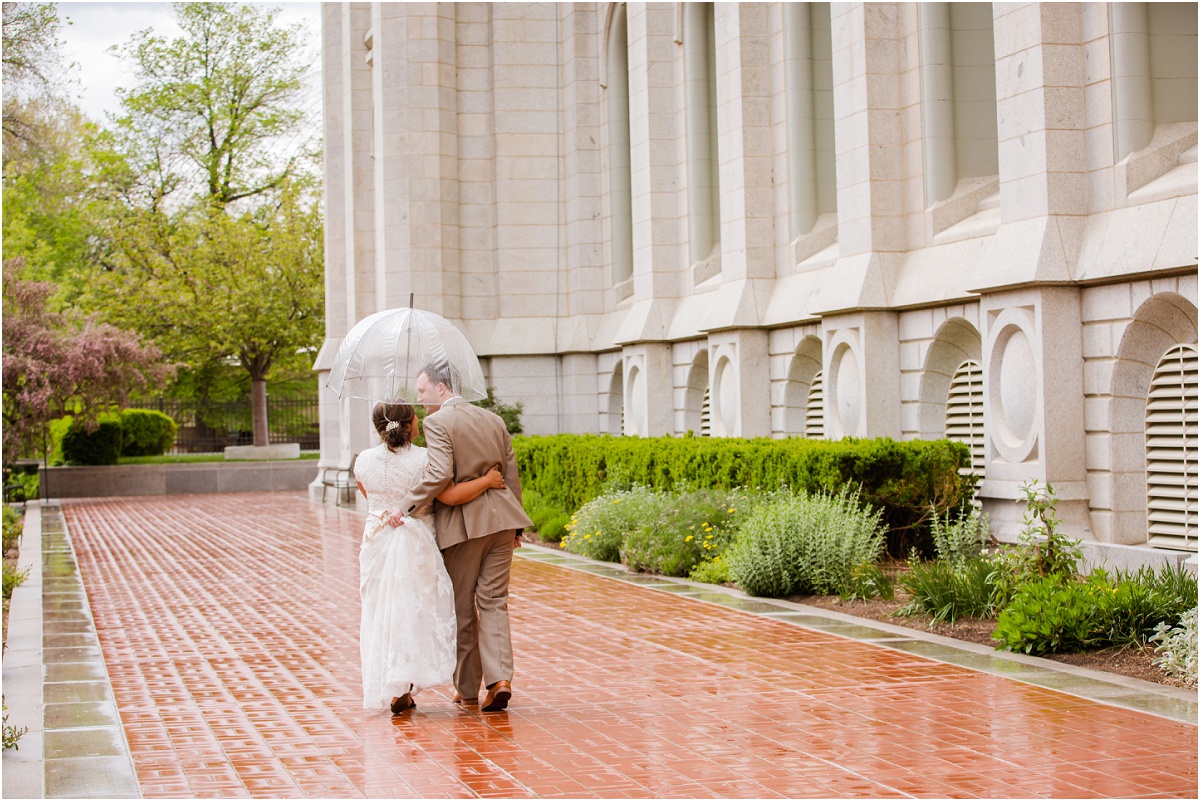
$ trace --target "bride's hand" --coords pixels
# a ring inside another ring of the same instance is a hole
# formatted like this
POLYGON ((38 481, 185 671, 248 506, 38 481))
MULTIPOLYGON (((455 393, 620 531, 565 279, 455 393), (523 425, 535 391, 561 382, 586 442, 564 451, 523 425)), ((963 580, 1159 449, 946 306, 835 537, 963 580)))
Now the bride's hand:
POLYGON ((485 474, 484 478, 488 480, 488 489, 500 489, 506 487, 503 475, 495 465, 485 474))

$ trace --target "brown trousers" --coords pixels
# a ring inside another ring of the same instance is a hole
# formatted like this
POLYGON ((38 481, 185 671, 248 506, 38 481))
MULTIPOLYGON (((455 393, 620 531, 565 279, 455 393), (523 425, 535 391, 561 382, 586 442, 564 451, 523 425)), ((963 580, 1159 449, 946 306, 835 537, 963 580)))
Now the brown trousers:
POLYGON ((507 602, 515 533, 513 529, 451 545, 442 552, 443 560, 453 586, 457 624, 457 663, 454 679, 456 689, 463 698, 473 699, 479 697, 481 681, 487 686, 501 680, 511 681, 513 674, 513 661, 507 602))

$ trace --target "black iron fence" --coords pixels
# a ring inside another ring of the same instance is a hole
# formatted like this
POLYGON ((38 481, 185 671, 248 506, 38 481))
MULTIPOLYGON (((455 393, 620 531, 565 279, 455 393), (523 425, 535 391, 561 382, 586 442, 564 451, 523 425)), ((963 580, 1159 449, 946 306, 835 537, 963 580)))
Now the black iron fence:
MULTIPOLYGON (((140 408, 160 411, 174 419, 179 427, 171 454, 221 452, 226 446, 253 445, 253 431, 250 400, 205 403, 197 401, 161 398, 157 400, 131 403, 129 408, 140 408)), ((275 399, 267 396, 269 444, 299 443, 302 450, 314 450, 319 448, 319 405, 317 399, 275 399)))

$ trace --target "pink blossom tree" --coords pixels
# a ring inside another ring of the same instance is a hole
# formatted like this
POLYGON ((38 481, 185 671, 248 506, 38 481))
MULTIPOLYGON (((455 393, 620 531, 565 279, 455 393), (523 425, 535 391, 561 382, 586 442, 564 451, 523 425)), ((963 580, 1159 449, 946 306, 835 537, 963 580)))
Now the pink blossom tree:
POLYGON ((20 259, 13 259, 3 263, 3 444, 6 461, 40 448, 45 426, 53 419, 69 413, 89 422, 115 404, 123 404, 132 390, 159 385, 169 377, 174 367, 164 363, 159 349, 142 342, 140 335, 67 312, 50 311, 47 303, 57 288, 51 283, 19 279, 20 259))

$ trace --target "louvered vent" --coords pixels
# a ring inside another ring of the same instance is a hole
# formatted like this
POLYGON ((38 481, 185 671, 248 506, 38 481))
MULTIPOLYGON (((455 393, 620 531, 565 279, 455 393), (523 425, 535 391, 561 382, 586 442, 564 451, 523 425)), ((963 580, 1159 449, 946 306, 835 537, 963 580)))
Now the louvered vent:
POLYGON ((705 437, 711 437, 711 406, 710 387, 706 386, 702 400, 700 416, 700 436, 705 437))
POLYGON ((823 385, 823 371, 819 371, 813 376, 810 386, 806 404, 804 437, 815 439, 823 438, 825 434, 824 426, 823 385))
POLYGON ((945 434, 947 439, 965 444, 970 448, 972 467, 961 471, 965 473, 973 472, 981 478, 984 474, 984 416, 983 373, 981 365, 973 360, 967 360, 960 365, 952 377, 946 404, 945 434))
POLYGON ((1198 429, 1197 348, 1191 344, 1173 347, 1164 355, 1154 373, 1147 398, 1145 435, 1147 467, 1147 485, 1148 541, 1150 546, 1195 552, 1197 548, 1198 504, 1198 429))

